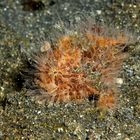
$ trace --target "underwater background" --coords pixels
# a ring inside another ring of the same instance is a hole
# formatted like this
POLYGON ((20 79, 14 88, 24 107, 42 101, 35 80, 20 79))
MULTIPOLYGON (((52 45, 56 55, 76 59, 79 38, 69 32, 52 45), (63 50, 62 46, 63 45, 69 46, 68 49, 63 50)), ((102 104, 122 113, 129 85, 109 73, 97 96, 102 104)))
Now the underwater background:
POLYGON ((140 140, 140 1, 138 0, 37 0, 1 0, 0 3, 0 139, 3 140, 21 139, 44 140, 110 140, 140 140), (89 18, 93 17, 98 21, 104 22, 109 26, 114 26, 121 29, 126 29, 133 33, 136 39, 136 43, 130 45, 127 51, 130 55, 123 64, 119 77, 122 81, 119 87, 118 104, 115 110, 100 110, 94 107, 94 103, 87 101, 80 103, 65 103, 50 105, 42 105, 35 102, 30 97, 26 95, 26 89, 22 88, 22 79, 16 74, 19 70, 19 66, 22 64, 21 59, 21 52, 25 52, 29 56, 31 51, 37 50, 41 46, 43 41, 50 40, 53 42, 63 28, 68 28, 78 24, 78 23, 82 23, 85 18, 89 18))

